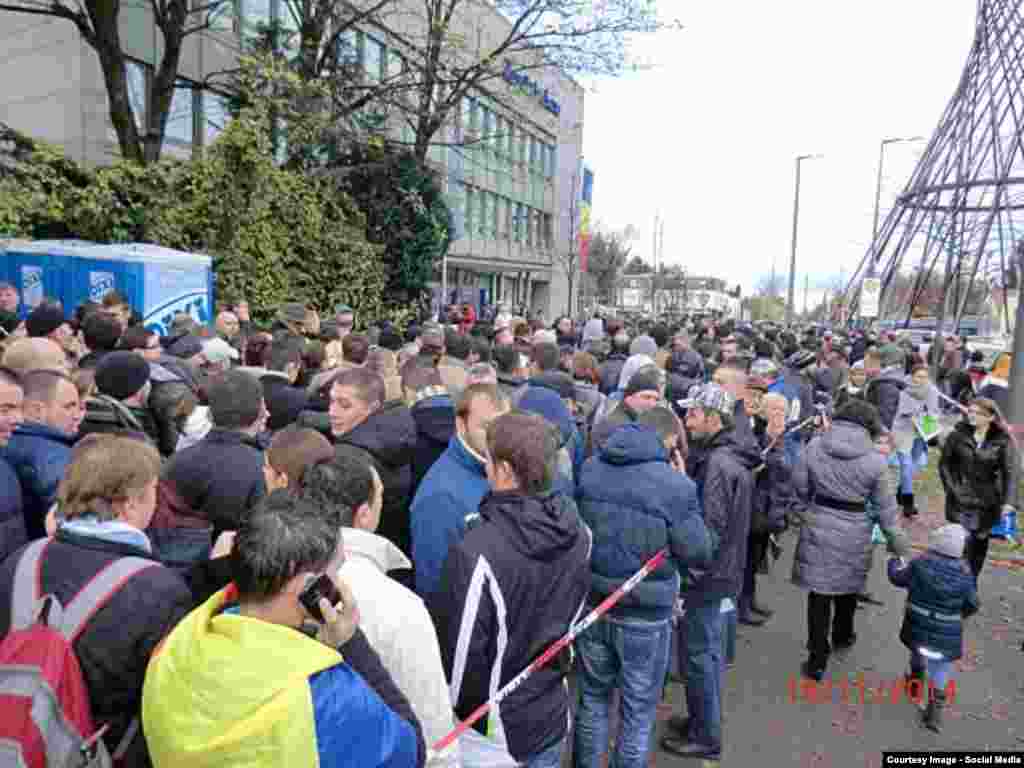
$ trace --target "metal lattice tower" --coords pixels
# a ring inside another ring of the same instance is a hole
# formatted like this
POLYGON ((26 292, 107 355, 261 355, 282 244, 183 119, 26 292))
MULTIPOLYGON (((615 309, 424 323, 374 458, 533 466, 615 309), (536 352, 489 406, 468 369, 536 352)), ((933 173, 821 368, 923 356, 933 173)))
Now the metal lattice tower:
MULTIPOLYGON (((1014 249, 1024 236, 1024 24, 1023 0, 979 0, 973 44, 955 91, 915 169, 846 289, 854 310, 860 281, 873 272, 882 279, 882 305, 886 304, 895 274, 906 265, 919 265, 911 307, 907 307, 907 318, 937 266, 945 272, 944 294, 961 278, 986 280, 992 284, 1004 283, 1008 264, 1014 259, 1014 249)), ((965 290, 951 302, 950 310, 959 325, 970 290, 965 290)))

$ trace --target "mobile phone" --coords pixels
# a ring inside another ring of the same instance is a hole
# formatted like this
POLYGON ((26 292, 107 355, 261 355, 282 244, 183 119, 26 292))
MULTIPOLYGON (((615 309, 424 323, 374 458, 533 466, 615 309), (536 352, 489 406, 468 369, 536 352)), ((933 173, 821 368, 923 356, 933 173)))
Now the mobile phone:
POLYGON ((337 606, 342 602, 340 594, 333 580, 324 572, 318 577, 310 581, 299 594, 298 598, 301 603, 317 622, 322 624, 325 620, 321 611, 319 603, 321 598, 326 598, 332 606, 337 606))

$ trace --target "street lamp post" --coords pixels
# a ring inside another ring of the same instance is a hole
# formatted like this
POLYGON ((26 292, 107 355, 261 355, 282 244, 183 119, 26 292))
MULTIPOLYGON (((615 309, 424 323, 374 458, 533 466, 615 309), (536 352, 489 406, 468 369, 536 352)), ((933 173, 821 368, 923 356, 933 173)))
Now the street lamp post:
POLYGON ((789 325, 793 322, 795 311, 794 301, 795 287, 797 241, 799 212, 801 169, 801 161, 808 159, 820 159, 822 155, 801 155, 796 158, 796 175, 791 250, 790 271, 788 285, 788 291, 786 311, 786 324, 789 325))
POLYGON ((876 192, 874 208, 872 237, 871 242, 872 260, 871 267, 872 275, 876 271, 879 254, 876 249, 880 212, 880 202, 882 185, 885 147, 890 144, 921 141, 926 138, 919 136, 905 138, 892 138, 884 139, 880 142, 876 184, 876 192))

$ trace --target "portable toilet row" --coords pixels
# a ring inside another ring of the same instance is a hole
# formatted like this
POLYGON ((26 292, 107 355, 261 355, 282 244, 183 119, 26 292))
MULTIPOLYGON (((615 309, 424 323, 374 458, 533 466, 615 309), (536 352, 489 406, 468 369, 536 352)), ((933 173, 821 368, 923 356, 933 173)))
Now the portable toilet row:
POLYGON ((19 290, 24 315, 48 296, 61 300, 69 317, 79 305, 87 301, 101 302, 104 296, 115 290, 125 296, 133 308, 141 314, 147 327, 162 335, 166 334, 175 313, 188 312, 200 324, 208 324, 212 316, 214 295, 212 261, 209 256, 178 251, 150 244, 126 244, 102 245, 76 240, 26 241, 0 241, 0 281, 10 282, 19 290))

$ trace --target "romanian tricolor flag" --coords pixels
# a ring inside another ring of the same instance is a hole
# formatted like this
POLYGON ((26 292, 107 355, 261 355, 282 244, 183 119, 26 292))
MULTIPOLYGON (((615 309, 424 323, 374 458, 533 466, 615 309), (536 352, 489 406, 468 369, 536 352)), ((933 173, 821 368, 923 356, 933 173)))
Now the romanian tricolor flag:
POLYGON ((171 632, 150 660, 144 683, 142 713, 144 732, 153 764, 158 768, 220 768, 227 765, 260 768, 276 766, 320 766, 313 696, 308 677, 342 663, 339 652, 290 628, 221 611, 232 594, 229 586, 189 614, 171 632))
POLYGON ((579 213, 578 243, 580 258, 580 272, 586 272, 588 267, 588 259, 591 234, 591 217, 594 174, 592 170, 583 164, 581 170, 581 183, 579 191, 578 209, 579 213))

